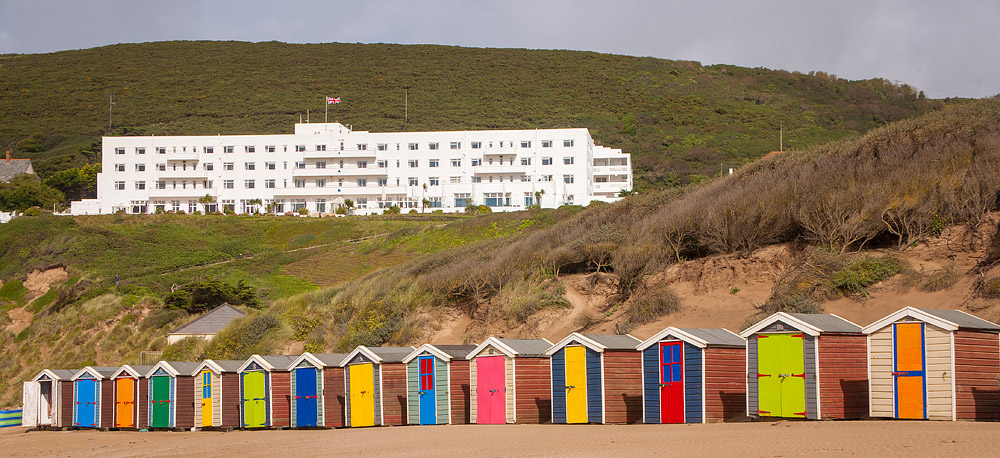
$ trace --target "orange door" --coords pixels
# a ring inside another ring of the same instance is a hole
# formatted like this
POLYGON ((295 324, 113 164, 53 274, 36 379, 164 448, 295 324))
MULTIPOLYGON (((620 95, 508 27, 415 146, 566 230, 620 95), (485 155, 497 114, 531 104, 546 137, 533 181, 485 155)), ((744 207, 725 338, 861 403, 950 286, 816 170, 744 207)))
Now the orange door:
POLYGON ((115 427, 120 427, 130 428, 135 426, 134 422, 135 394, 135 380, 127 377, 123 377, 116 380, 116 392, 115 401, 116 405, 115 416, 115 427))
POLYGON ((926 377, 924 335, 924 323, 895 323, 894 328, 894 370, 892 374, 895 382, 895 402, 896 418, 905 419, 926 419, 926 377))

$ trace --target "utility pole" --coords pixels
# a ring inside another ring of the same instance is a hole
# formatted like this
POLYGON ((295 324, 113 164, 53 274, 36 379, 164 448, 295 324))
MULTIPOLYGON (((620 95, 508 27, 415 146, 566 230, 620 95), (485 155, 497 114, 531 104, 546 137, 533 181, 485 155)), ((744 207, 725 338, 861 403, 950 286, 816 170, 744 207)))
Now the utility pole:
POLYGON ((113 94, 109 94, 109 136, 113 129, 112 118, 112 108, 115 104, 113 100, 113 94))
POLYGON ((408 87, 404 87, 405 92, 404 99, 404 123, 408 123, 408 87))

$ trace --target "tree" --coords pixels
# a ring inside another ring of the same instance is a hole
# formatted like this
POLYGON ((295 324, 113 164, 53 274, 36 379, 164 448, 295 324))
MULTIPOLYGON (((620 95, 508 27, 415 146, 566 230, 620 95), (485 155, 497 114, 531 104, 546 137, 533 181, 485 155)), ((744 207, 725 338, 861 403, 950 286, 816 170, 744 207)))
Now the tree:
POLYGON ((353 210, 355 204, 353 200, 351 199, 345 199, 344 202, 344 207, 347 209, 346 214, 349 215, 353 214, 352 210, 353 210))
POLYGON ((260 213, 261 207, 263 206, 263 202, 261 198, 257 198, 253 199, 250 199, 246 204, 250 205, 253 213, 260 213))
POLYGON ((32 206, 36 206, 46 209, 52 209, 54 204, 60 204, 65 201, 65 195, 60 191, 40 182, 34 174, 24 174, 15 177, 8 183, 0 183, 0 211, 23 211, 32 206))
POLYGON ((96 142, 92 142, 91 144, 80 148, 79 150, 79 154, 84 157, 88 164, 99 163, 101 156, 101 146, 96 142))

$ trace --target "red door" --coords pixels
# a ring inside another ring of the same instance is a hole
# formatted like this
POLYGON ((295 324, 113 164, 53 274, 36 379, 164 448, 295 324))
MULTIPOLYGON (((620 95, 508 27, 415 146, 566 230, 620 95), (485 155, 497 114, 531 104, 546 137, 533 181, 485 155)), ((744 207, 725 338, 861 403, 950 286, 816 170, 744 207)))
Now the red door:
POLYGON ((682 342, 662 342, 660 346, 660 395, 661 423, 665 424, 672 423, 684 423, 683 349, 682 342))
POLYGON ((506 423, 505 382, 505 358, 502 354, 497 356, 476 357, 477 395, 477 424, 502 424, 506 423))

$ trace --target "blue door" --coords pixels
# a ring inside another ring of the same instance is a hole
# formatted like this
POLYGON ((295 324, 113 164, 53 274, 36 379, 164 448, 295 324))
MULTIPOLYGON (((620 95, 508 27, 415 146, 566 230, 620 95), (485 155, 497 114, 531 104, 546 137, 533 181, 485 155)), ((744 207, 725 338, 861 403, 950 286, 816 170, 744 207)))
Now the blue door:
POLYGON ((295 395, 296 409, 296 427, 313 427, 317 426, 317 409, 318 405, 317 386, 317 375, 316 368, 306 367, 295 369, 296 385, 295 395))
POLYGON ((436 413, 435 383, 434 376, 434 356, 421 356, 419 359, 419 398, 420 420, 420 425, 437 424, 436 413))
POLYGON ((96 427, 96 380, 82 379, 76 382, 76 405, 77 412, 75 426, 80 427, 96 427))

